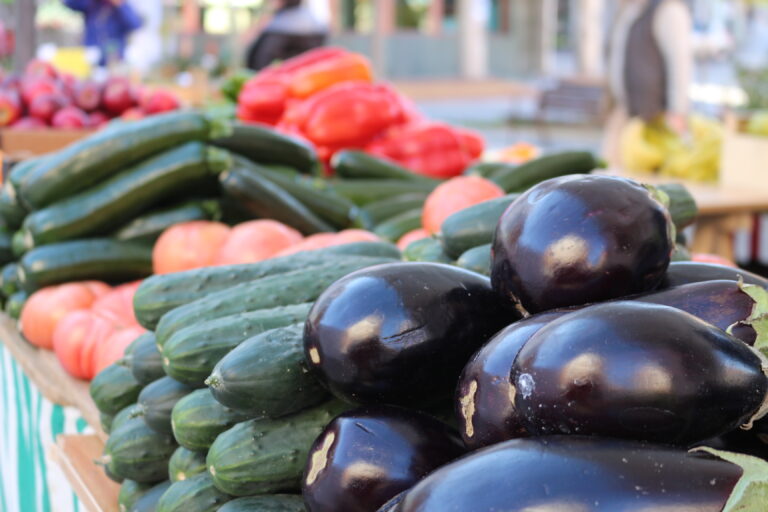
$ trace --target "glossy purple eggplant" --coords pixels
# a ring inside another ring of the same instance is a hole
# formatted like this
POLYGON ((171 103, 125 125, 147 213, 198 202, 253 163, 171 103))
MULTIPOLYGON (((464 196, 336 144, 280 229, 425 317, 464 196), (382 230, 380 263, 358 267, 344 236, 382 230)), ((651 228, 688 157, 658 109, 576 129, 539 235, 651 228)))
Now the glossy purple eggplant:
POLYGON ((721 329, 726 330, 732 326, 731 335, 751 345, 755 343, 756 333, 752 326, 746 323, 755 305, 755 301, 746 293, 741 290, 737 282, 732 280, 714 280, 687 284, 626 298, 643 302, 670 306, 687 312, 721 329))
POLYGON ((580 434, 653 441, 672 444, 687 445, 722 434, 748 422, 761 408, 768 392, 768 379, 763 372, 761 358, 746 344, 689 314, 671 307, 627 301, 617 301, 590 306, 557 319, 542 328, 525 343, 514 362, 510 376, 519 420, 531 435, 580 434))
POLYGON ((492 290, 488 278, 456 267, 433 263, 401 262, 370 267, 344 277, 327 288, 312 307, 305 325, 304 339, 306 362, 336 396, 351 402, 364 403, 386 403, 399 405, 432 404, 451 398, 462 369, 474 352, 499 330, 520 318, 520 314, 492 290))
POLYGON ((664 206, 652 197, 648 190, 634 181, 622 178, 592 175, 572 175, 543 182, 529 190, 509 206, 499 221, 492 246, 491 280, 495 289, 512 301, 519 301, 528 312, 535 313, 551 309, 608 300, 655 289, 666 271, 674 247, 670 217, 664 206))
POLYGON ((554 436, 512 440, 477 451, 434 472, 409 491, 393 512, 692 512, 721 512, 742 473, 740 466, 706 455, 647 443, 576 436, 554 436))
POLYGON ((669 266, 660 286, 660 288, 666 288, 699 282, 715 280, 727 280, 738 281, 740 276, 745 283, 752 284, 768 288, 768 279, 753 273, 738 268, 734 268, 722 265, 689 261, 683 261, 679 262, 672 262, 669 266))
POLYGON ((456 432, 436 419, 416 411, 390 406, 366 406, 345 413, 334 419, 319 436, 310 450, 302 482, 302 492, 308 512, 375 512, 390 499, 411 487, 429 473, 463 455, 466 450, 456 432))
POLYGON ((397 506, 402 502, 406 495, 408 491, 403 491, 388 501, 383 505, 379 508, 377 512, 394 512, 397 506))
POLYGON ((520 350, 530 337, 550 322, 569 312, 560 310, 537 314, 512 324, 498 333, 476 353, 465 367, 459 380, 456 395, 456 415, 459 422, 459 430, 467 447, 476 449, 510 439, 529 435, 520 423, 510 392, 512 388, 509 378, 512 366, 520 350))

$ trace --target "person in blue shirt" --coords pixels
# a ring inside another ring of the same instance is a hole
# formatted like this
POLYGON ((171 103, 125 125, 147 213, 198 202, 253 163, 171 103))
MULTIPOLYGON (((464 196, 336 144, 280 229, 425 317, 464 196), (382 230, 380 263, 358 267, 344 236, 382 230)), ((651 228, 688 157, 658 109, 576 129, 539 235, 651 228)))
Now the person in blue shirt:
POLYGON ((113 59, 120 60, 124 54, 128 35, 142 25, 142 19, 126 0, 64 0, 64 4, 71 9, 81 12, 84 16, 85 28, 84 42, 85 46, 98 48, 100 52, 100 65, 105 65, 113 59))

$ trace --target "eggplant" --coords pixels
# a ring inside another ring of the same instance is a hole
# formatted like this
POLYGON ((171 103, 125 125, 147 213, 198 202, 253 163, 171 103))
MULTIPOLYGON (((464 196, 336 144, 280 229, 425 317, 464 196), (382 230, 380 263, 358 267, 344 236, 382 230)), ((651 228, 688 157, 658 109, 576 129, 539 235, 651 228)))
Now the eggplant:
POLYGON ((530 313, 612 299, 655 289, 666 271, 674 248, 673 229, 669 215, 664 206, 652 196, 648 189, 631 180, 615 177, 592 175, 573 175, 545 181, 533 187, 512 203, 503 214, 497 226, 492 247, 491 279, 494 289, 510 300, 518 302, 530 313))
POLYGON ((513 364, 510 376, 518 419, 530 435, 583 434, 687 445, 722 434, 761 417, 768 390, 768 380, 762 366, 763 358, 752 348, 721 330, 683 311, 667 306, 626 301, 617 301, 590 306, 563 316, 542 328, 524 344, 513 364))
POLYGON ((390 406, 366 406, 342 414, 329 423, 310 450, 302 482, 302 493, 309 512, 374 512, 391 498, 408 489, 433 470, 463 455, 466 451, 457 433, 436 419, 419 412, 390 406))
POLYGON ((324 291, 312 307, 305 325, 304 338, 306 363, 337 397, 353 403, 381 403, 406 406, 438 404, 443 400, 450 401, 462 368, 477 349, 499 330, 520 318, 520 312, 493 291, 487 277, 459 268, 442 264, 421 262, 399 262, 371 267, 352 273, 337 281, 324 291))
POLYGON ((405 497, 408 491, 403 491, 388 501, 383 505, 379 508, 377 512, 393 512, 400 503, 405 497))
POLYGON ((739 268, 734 268, 717 264, 687 261, 685 262, 672 262, 669 266, 660 286, 660 288, 668 288, 693 283, 714 280, 726 280, 737 281, 741 278, 746 284, 752 284, 768 288, 768 279, 758 275, 739 268))
POLYGON ((514 404, 510 398, 511 385, 509 377, 513 363, 519 352, 529 338, 550 322, 569 312, 564 310, 559 310, 537 314, 519 321, 509 326, 498 333, 475 354, 463 370, 456 392, 456 413, 459 423, 459 429, 466 446, 471 449, 476 449, 510 439, 528 436, 527 432, 519 420, 514 404))
MULTIPOLYGON (((579 436, 553 436, 540 438, 515 439, 477 451, 432 473, 409 491, 392 512, 652 512, 722 512, 743 471, 739 465, 701 453, 690 453, 676 448, 633 441, 595 438, 579 436)), ((757 512, 759 508, 738 509, 757 512)))

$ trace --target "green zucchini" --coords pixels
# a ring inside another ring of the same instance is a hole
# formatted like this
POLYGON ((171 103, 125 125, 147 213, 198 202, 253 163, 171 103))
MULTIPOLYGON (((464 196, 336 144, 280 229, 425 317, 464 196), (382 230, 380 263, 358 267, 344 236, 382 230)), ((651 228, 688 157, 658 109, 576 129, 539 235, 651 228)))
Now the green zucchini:
POLYGON ((442 244, 436 239, 431 237, 417 240, 409 244, 403 252, 403 256, 406 261, 416 261, 442 263, 452 263, 453 261, 451 257, 445 253, 442 244))
POLYGON ((100 411, 99 416, 99 422, 102 429, 105 433, 109 433, 112 427, 112 423, 114 419, 114 415, 102 413, 100 411))
POLYGON ((199 142, 191 142, 156 155, 92 187, 30 214, 26 217, 22 229, 27 250, 40 245, 109 233, 115 225, 125 223, 150 208, 188 190, 201 187, 212 174, 217 174, 229 166, 231 160, 228 152, 215 148, 210 148, 199 142))
POLYGON ((102 280, 110 282, 123 282, 145 277, 152 273, 152 248, 139 243, 96 238, 63 242, 35 248, 22 257, 19 268, 19 279, 24 289, 30 292, 45 286, 65 282, 85 280, 102 280))
POLYGON ((171 457, 168 468, 170 482, 175 482, 188 479, 193 476, 207 471, 206 462, 206 452, 196 452, 188 449, 180 445, 171 457))
POLYGON ((235 347, 250 337, 270 329, 280 327, 305 320, 311 307, 311 303, 303 303, 235 314, 193 324, 177 331, 162 346, 163 365, 166 374, 190 386, 201 387, 219 360, 235 347))
POLYGON ((5 312, 13 319, 19 319, 24 305, 28 297, 28 293, 24 290, 20 290, 7 297, 4 307, 5 312))
POLYGON ((377 264, 392 262, 390 258, 361 257, 356 259, 330 260, 324 265, 264 277, 258 280, 245 282, 208 295, 170 311, 162 317, 156 329, 157 344, 163 346, 173 333, 192 324, 239 313, 261 309, 313 301, 331 284, 340 278, 354 271, 377 264))
POLYGON ((207 466, 217 488, 234 496, 245 496, 299 490, 301 478, 311 445, 331 419, 348 409, 349 405, 334 400, 280 419, 255 419, 242 422, 219 435, 209 450, 207 458, 207 466))
POLYGON ((142 416, 143 412, 141 408, 137 403, 133 403, 120 410, 113 418, 111 425, 111 432, 115 431, 131 419, 142 416))
POLYGON ((274 258, 257 263, 211 267, 169 274, 155 275, 144 280, 134 296, 134 309, 138 320, 145 328, 154 329, 163 314, 177 307, 238 284, 268 276, 322 265, 331 260, 339 261, 348 257, 353 258, 359 256, 400 258, 400 251, 393 244, 374 242, 356 242, 274 258))
POLYGON ((215 486, 212 478, 208 472, 203 472, 186 479, 175 482, 169 487, 158 503, 157 512, 214 512, 233 497, 221 491, 215 486))
POLYGON ((669 200, 668 209, 673 222, 677 230, 680 231, 694 222, 698 214, 698 209, 695 200, 688 190, 685 186, 677 183, 664 184, 656 185, 655 188, 664 192, 667 196, 669 200))
POLYGON ((339 179, 329 182, 330 186, 335 192, 360 206, 364 206, 370 203, 387 198, 410 193, 417 193, 428 194, 437 186, 438 182, 432 183, 426 183, 398 180, 376 179, 366 179, 346 180, 339 179))
POLYGON ((116 414, 125 407, 135 402, 141 390, 142 386, 134 377, 130 369, 122 364, 114 363, 97 374, 91 382, 89 389, 92 398, 100 412, 107 414, 116 414))
POLYGON ((134 377, 140 384, 145 385, 162 378, 165 374, 162 365, 162 357, 156 343, 156 339, 154 333, 149 331, 137 338, 131 360, 130 368, 134 377))
POLYGON ((235 158, 235 164, 232 169, 220 175, 220 183, 225 199, 236 205, 243 211, 257 217, 274 219, 293 227, 307 235, 322 232, 334 231, 334 227, 316 215, 297 199, 285 190, 262 175, 255 169, 255 165, 241 158, 235 158))
POLYGON ((13 166, 10 170, 7 177, 6 183, 9 183, 14 190, 18 190, 26 176, 30 174, 46 157, 45 155, 26 159, 13 166))
POLYGON ((267 331, 245 341, 223 357, 216 365, 206 382, 213 396, 220 403, 237 410, 248 411, 255 417, 280 417, 320 403, 328 399, 328 393, 313 374, 309 373, 304 363, 303 322, 267 331))
POLYGON ((189 394, 193 390, 170 377, 165 376, 149 384, 143 388, 138 396, 138 403, 141 408, 147 426, 160 433, 167 434, 172 434, 171 415, 174 405, 181 399, 189 394))
POLYGON ((422 208, 418 207, 398 214, 388 219, 376 226, 373 232, 383 239, 394 242, 400 239, 405 234, 422 226, 422 208))
POLYGON ((146 483, 159 482, 167 478, 169 460, 177 446, 171 435, 158 433, 147 425, 141 415, 127 419, 122 425, 112 431, 106 443, 101 461, 112 474, 139 482, 146 483))
POLYGON ((161 498, 170 487, 172 482, 166 480, 151 487, 148 491, 144 493, 136 500, 134 504, 129 510, 131 512, 156 512, 158 504, 161 498))
POLYGON ((230 501, 217 510, 219 512, 307 512, 301 495, 275 494, 277 495, 264 495, 238 498, 230 501))
POLYGON ((12 247, 12 235, 5 226, 0 227, 0 265, 4 265, 13 261, 14 261, 15 257, 12 247))
POLYGON ((490 277, 491 255, 491 244, 489 243, 467 250, 457 259, 456 264, 458 266, 490 277))
POLYGON ((140 483, 129 479, 125 479, 122 484, 118 496, 118 507, 120 512, 130 512, 138 499, 151 489, 154 485, 150 484, 140 483))
POLYGON ((245 157, 260 164, 274 164, 283 165, 294 168, 304 173, 316 174, 320 172, 321 167, 316 154, 312 146, 296 138, 281 133, 271 128, 234 121, 231 126, 231 134, 215 139, 212 143, 245 157))
POLYGON ((323 220, 340 229, 351 227, 363 227, 359 220, 360 216, 356 205, 350 201, 324 188, 311 186, 304 180, 295 179, 265 167, 257 166, 258 171, 267 179, 287 192, 303 204, 307 208, 323 220))
POLYGON ((373 225, 375 226, 388 219, 400 213, 418 208, 423 207, 427 194, 423 193, 407 193, 402 195, 392 197, 388 197, 368 204, 364 207, 360 209, 368 218, 373 225))
POLYGON ((220 206, 217 199, 186 202, 173 207, 151 211, 132 220, 113 233, 112 237, 119 240, 130 240, 153 244, 159 236, 168 228, 176 224, 197 220, 218 220, 221 215, 220 206))
POLYGON ((41 208, 85 189, 121 171, 126 167, 167 149, 192 141, 204 141, 219 128, 210 124, 203 115, 192 111, 179 111, 149 117, 145 119, 108 128, 70 145, 47 158, 37 167, 22 179, 18 192, 24 202, 36 209, 41 208))
POLYGON ((599 167, 600 163, 592 153, 583 151, 566 151, 537 158, 517 166, 504 167, 490 175, 490 179, 495 182, 508 193, 517 192, 522 192, 539 183, 546 180, 566 175, 588 173, 599 167))
POLYGON ((496 173, 506 172, 510 172, 519 165, 506 162, 478 162, 465 169, 462 175, 471 176, 478 176, 489 179, 496 173))
POLYGON ((689 250, 684 245, 677 243, 671 255, 671 261, 691 261, 691 255, 689 250))
POLYGON ((505 196, 482 202, 464 209, 449 216, 441 226, 441 231, 438 236, 442 242, 445 252, 451 257, 456 258, 471 248, 491 242, 500 217, 506 209, 519 195, 510 194, 505 196))
POLYGON ((20 284, 18 280, 18 263, 12 262, 5 265, 0 272, 0 291, 4 297, 9 297, 18 291, 20 284))
POLYGON ((355 150, 343 150, 335 153, 332 158, 330 163, 337 176, 344 178, 351 178, 395 180, 400 180, 432 184, 437 184, 441 181, 412 172, 408 169, 390 161, 375 157, 363 151, 355 150))
POLYGON ((28 212, 28 210, 20 203, 10 182, 5 182, 0 189, 0 218, 6 226, 12 229, 16 229, 21 226, 28 212))
MULTIPOLYGON (((205 453, 219 434, 236 424, 256 416, 251 414, 236 411, 218 402, 208 388, 202 388, 194 391, 183 398, 175 405, 172 414, 172 423, 174 436, 180 445, 189 450, 205 453)), ((203 468, 205 465, 203 456, 203 468)))

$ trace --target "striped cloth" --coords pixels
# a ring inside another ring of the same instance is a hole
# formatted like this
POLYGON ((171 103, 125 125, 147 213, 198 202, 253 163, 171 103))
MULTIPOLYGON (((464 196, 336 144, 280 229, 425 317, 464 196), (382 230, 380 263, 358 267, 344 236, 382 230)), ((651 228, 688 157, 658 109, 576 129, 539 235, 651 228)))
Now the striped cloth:
POLYGON ((22 371, 5 347, 0 345, 0 512, 79 512, 84 511, 59 468, 55 465, 47 463, 46 452, 59 433, 82 433, 91 430, 76 409, 56 405, 44 398, 22 371))

